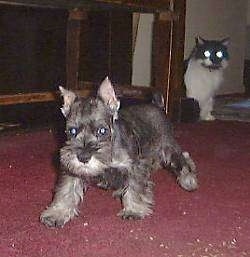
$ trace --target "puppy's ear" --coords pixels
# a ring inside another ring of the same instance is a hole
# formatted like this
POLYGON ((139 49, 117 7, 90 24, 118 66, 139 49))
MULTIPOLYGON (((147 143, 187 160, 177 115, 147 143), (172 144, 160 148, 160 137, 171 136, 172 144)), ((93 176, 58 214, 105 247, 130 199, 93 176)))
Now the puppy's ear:
POLYGON ((61 94, 63 97, 63 107, 61 109, 62 112, 65 117, 67 116, 70 110, 70 108, 76 97, 75 93, 64 88, 60 86, 59 89, 61 93, 61 94))
POLYGON ((117 112, 118 111, 120 106, 120 102, 117 98, 113 87, 111 82, 107 76, 102 82, 98 90, 98 92, 97 94, 107 106, 111 107, 110 108, 113 112, 117 112))

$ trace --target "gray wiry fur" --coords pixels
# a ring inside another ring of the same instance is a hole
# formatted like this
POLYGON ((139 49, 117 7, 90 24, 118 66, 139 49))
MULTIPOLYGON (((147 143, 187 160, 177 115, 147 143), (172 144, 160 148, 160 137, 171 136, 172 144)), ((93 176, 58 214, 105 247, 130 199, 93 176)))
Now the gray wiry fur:
POLYGON ((84 99, 78 97, 74 93, 63 88, 60 89, 64 99, 64 104, 62 111, 66 118, 66 131, 68 135, 68 139, 64 147, 60 150, 61 170, 60 180, 56 188, 53 200, 49 207, 42 212, 40 219, 45 225, 53 227, 61 227, 78 213, 78 204, 83 198, 88 186, 93 184, 102 188, 115 190, 114 195, 122 200, 123 209, 117 214, 123 218, 143 218, 152 213, 153 197, 152 189, 153 185, 150 179, 151 171, 160 167, 169 167, 174 173, 180 186, 186 190, 191 191, 197 188, 197 180, 194 163, 187 152, 183 152, 172 136, 171 127, 163 110, 155 103, 121 108, 110 81, 107 77, 99 87, 97 97, 84 99))

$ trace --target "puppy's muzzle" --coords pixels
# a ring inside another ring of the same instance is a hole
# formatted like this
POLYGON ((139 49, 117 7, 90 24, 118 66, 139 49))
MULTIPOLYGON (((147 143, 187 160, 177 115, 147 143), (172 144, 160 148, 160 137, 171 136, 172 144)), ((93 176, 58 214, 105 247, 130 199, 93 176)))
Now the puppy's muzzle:
POLYGON ((99 148, 90 144, 84 147, 81 147, 77 148, 76 153, 76 155, 79 161, 83 163, 85 163, 89 162, 91 158, 94 154, 95 153, 96 153, 99 148))

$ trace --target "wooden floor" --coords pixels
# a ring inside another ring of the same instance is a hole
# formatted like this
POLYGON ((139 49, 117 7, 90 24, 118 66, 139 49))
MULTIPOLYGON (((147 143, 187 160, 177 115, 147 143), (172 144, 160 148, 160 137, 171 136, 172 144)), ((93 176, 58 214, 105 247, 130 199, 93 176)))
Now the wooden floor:
POLYGON ((250 122, 250 96, 238 95, 233 95, 229 96, 224 96, 218 97, 215 99, 214 112, 216 119, 221 120, 233 120, 246 122, 250 122), (249 101, 249 105, 244 105, 242 106, 238 104, 242 103, 246 101, 249 101))

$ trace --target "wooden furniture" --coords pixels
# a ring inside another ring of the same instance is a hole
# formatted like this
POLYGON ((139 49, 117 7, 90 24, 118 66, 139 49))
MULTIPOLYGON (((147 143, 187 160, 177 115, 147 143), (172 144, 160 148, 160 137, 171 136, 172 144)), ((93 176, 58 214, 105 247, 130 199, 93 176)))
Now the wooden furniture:
MULTIPOLYGON (((128 11, 132 13, 153 13, 154 17, 152 51, 152 78, 151 87, 140 87, 133 85, 115 85, 116 90, 121 97, 141 99, 145 99, 151 97, 152 91, 159 90, 163 93, 166 104, 166 112, 172 117, 179 102, 183 75, 183 64, 185 13, 185 0, 144 0, 140 1, 132 0, 69 0, 24 0, 4 1, 0 0, 0 5, 17 6, 24 6, 38 8, 66 9, 68 13, 66 47, 66 87, 78 91, 79 95, 86 96, 93 90, 94 84, 87 81, 79 81, 80 51, 80 42, 84 39, 84 35, 81 34, 82 30, 82 26, 86 26, 88 18, 88 13, 93 10, 103 10, 107 11, 111 10, 128 11)), ((0 105, 54 101, 57 97, 57 92, 42 92, 38 93, 28 93, 5 95, 0 95, 0 105)))

